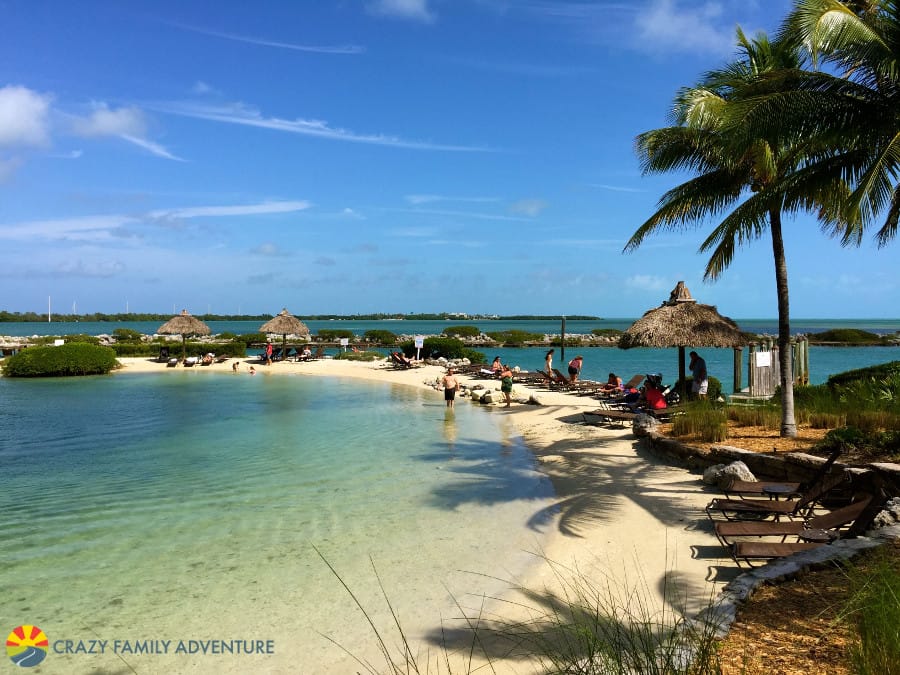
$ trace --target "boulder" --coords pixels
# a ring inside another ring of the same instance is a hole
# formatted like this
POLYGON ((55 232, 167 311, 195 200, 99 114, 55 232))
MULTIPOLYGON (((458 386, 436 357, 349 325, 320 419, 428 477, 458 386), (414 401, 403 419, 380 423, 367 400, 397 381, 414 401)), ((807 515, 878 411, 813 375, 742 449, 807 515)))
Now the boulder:
POLYGON ((718 464, 710 467, 705 470, 702 479, 705 484, 717 485, 721 489, 726 488, 733 480, 752 481, 756 481, 757 479, 744 462, 736 461, 729 464, 718 464))
POLYGON ((640 414, 632 421, 632 429, 635 436, 643 437, 656 430, 660 424, 659 420, 652 416, 645 414, 640 414))
POLYGON ((493 403, 494 399, 493 392, 490 390, 485 390, 480 399, 482 404, 489 404, 493 403))

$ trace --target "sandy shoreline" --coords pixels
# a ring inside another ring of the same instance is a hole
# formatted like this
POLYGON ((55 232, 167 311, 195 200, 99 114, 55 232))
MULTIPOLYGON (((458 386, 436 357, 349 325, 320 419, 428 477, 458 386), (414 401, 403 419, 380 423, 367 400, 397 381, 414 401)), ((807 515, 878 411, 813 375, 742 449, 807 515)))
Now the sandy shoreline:
MULTIPOLYGON (((664 596, 674 605, 693 613, 703 607, 737 572, 713 535, 703 509, 710 498, 698 476, 652 455, 627 429, 606 429, 581 425, 581 413, 592 408, 592 399, 515 385, 513 397, 525 401, 532 393, 542 402, 539 406, 515 402, 511 408, 493 411, 507 417, 553 483, 556 494, 556 513, 544 514, 547 537, 543 554, 553 565, 537 560, 520 584, 532 591, 558 590, 558 568, 576 569, 599 588, 609 588, 622 599, 638 589, 644 605, 661 608, 664 596)), ((424 366, 404 371, 385 366, 383 362, 356 362, 328 359, 302 363, 276 363, 269 367, 247 358, 238 360, 239 371, 235 376, 248 377, 251 364, 256 368, 256 377, 295 375, 359 378, 429 388, 444 372, 440 366, 424 366)), ((534 598, 526 599, 511 590, 508 600, 536 608, 532 612, 517 604, 500 604, 487 610, 500 612, 506 620, 540 613, 534 598)), ((172 368, 145 358, 120 358, 121 373, 156 372, 184 372, 183 367, 172 368)), ((189 368, 186 372, 200 377, 209 372, 232 372, 233 358, 225 363, 189 368)), ((520 661, 493 662, 496 672, 531 672, 531 667, 520 661)), ((465 384, 480 384, 499 391, 499 382, 459 378, 465 384)), ((468 645, 460 637, 459 649, 463 652, 468 645)), ((473 405, 468 399, 461 399, 456 405, 473 405)), ((433 392, 436 400, 443 399, 441 392, 433 392)))

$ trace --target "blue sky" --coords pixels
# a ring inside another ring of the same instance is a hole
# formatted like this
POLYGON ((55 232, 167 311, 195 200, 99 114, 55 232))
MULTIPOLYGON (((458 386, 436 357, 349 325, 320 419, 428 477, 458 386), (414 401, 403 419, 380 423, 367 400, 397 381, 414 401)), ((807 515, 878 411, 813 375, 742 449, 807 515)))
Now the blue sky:
MULTIPOLYGON (((734 318, 773 317, 776 309, 770 241, 764 238, 745 248, 718 283, 702 283, 705 258, 696 252, 709 227, 655 236, 634 253, 621 253, 626 240, 653 211, 658 198, 683 176, 641 177, 633 146, 636 134, 665 125, 674 93, 733 56, 735 27, 774 32, 791 4, 784 0, 322 0, 85 2, 0 0, 0 230, 2 310, 43 311, 51 299, 57 312, 155 312, 276 313, 284 306, 296 314, 431 311, 636 316, 665 299, 678 280, 685 280, 694 296, 734 318)), ((899 280, 895 244, 879 251, 870 243, 850 251, 820 232, 813 218, 801 217, 785 223, 792 310, 794 317, 896 317, 899 280)))

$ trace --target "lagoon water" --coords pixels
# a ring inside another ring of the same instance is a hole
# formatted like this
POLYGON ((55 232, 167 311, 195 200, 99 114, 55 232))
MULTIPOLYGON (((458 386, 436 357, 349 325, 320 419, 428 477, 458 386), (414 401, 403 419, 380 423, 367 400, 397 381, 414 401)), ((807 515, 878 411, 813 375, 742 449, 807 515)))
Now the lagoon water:
MULTIPOLYGON (((0 551, 0 626, 37 624, 54 640, 274 640, 275 657, 121 655, 140 672, 350 672, 356 669, 343 650, 378 661, 372 631, 324 560, 332 565, 383 629, 392 623, 375 574, 406 625, 428 626, 433 644, 460 613, 454 603, 478 608, 481 595, 495 594, 536 558, 553 490, 502 415, 461 402, 450 416, 435 391, 380 383, 327 378, 179 372, 45 380, 0 380, 0 527, 6 536, 0 551)), ((585 349, 584 378, 604 379, 609 369, 623 375, 662 371, 669 382, 677 371, 675 349, 585 349)), ((811 381, 824 382, 830 374, 900 358, 900 347, 810 348, 811 381)), ((118 656, 49 654, 40 670, 47 673, 126 672, 118 656)), ((4 324, 0 334, 110 333, 117 326, 152 332, 158 325, 100 324, 92 326, 4 324)), ((359 322, 322 322, 327 327, 348 327, 358 332, 384 326, 396 333, 439 333, 445 322, 359 322)), ((700 350, 727 392, 731 390, 732 350, 700 350)), ((523 370, 542 367, 544 348, 490 350, 523 370)), ((253 332, 258 325, 212 325, 213 331, 253 332)), ((896 320, 853 326, 895 332, 896 320)), ((569 332, 589 332, 597 322, 569 323, 569 332)), ((531 326, 510 326, 555 333, 553 326, 531 326)))
MULTIPOLYGON (((376 658, 371 630, 323 559, 332 565, 383 627, 391 626, 373 566, 400 616, 409 623, 430 626, 434 637, 459 614, 453 602, 478 606, 478 593, 494 594, 504 584, 479 574, 509 579, 533 562, 542 537, 541 516, 553 490, 499 414, 461 402, 449 416, 436 392, 395 385, 328 378, 182 372, 30 381, 0 379, 0 528, 6 534, 0 553, 0 626, 38 624, 53 640, 274 639, 275 657, 123 655, 140 672, 350 672, 348 657, 324 635, 356 654, 376 658)), ((122 663, 114 655, 64 655, 51 652, 41 667, 45 673, 122 672, 122 663)))

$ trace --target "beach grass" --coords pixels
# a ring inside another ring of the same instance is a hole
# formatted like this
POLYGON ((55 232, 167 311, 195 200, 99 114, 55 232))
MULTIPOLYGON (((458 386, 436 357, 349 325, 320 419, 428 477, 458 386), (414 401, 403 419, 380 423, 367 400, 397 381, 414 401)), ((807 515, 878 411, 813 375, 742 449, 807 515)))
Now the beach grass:
MULTIPOLYGON (((611 576, 584 572, 541 557, 552 572, 554 590, 525 588, 505 579, 516 590, 518 599, 484 598, 474 611, 455 600, 464 629, 441 629, 441 637, 452 633, 455 637, 436 646, 437 652, 419 652, 408 638, 373 562, 371 569, 393 622, 387 629, 377 626, 370 612, 323 555, 316 551, 354 602, 370 626, 384 662, 384 669, 350 654, 367 673, 403 674, 496 672, 497 659, 509 658, 532 667, 535 672, 592 674, 711 675, 719 672, 715 621, 689 619, 683 610, 687 594, 673 581, 675 573, 665 575, 664 602, 659 602, 644 578, 623 585, 611 576), (497 602, 502 608, 486 615, 485 601, 497 602), (527 618, 504 618, 504 606, 510 616, 527 618)), ((699 616, 716 617, 711 603, 699 616)))

